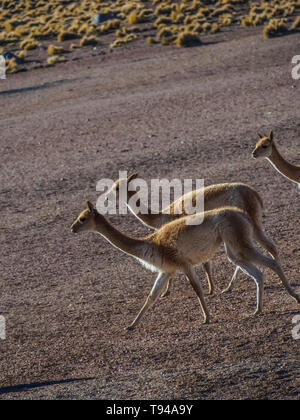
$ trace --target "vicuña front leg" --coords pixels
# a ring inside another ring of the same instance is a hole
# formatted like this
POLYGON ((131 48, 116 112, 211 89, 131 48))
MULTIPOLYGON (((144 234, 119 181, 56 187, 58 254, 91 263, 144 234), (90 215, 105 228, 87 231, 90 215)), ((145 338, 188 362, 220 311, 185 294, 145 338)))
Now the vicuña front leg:
POLYGON ((156 301, 159 297, 162 291, 166 285, 169 279, 172 275, 170 274, 164 273, 160 273, 157 278, 150 293, 147 298, 146 301, 136 317, 132 323, 127 327, 125 327, 125 330, 132 330, 137 324, 141 319, 144 313, 152 306, 153 306, 156 301))

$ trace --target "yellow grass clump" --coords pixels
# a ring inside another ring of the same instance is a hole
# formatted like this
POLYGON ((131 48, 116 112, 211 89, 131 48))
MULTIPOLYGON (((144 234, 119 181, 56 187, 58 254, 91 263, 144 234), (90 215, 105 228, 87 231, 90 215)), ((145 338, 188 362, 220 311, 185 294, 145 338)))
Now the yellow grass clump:
POLYGON ((176 40, 176 46, 181 48, 182 47, 192 47, 197 46, 201 44, 201 41, 199 36, 198 33, 191 32, 187 31, 186 31, 179 33, 179 34, 176 40))
POLYGON ((27 51, 21 50, 17 52, 16 51, 16 55, 19 59, 24 60, 25 60, 25 59, 27 56, 27 51))
POLYGON ((66 40, 71 40, 77 38, 78 36, 77 34, 70 30, 71 31, 60 31, 57 36, 57 38, 58 42, 62 42, 66 40))
POLYGON ((117 38, 111 45, 110 43, 110 48, 115 48, 123 46, 123 45, 131 42, 137 39, 137 35, 133 33, 129 34, 126 35, 126 36, 119 38, 117 38))
POLYGON ((127 17, 127 23, 132 25, 133 24, 139 24, 147 22, 153 18, 153 13, 151 9, 135 9, 131 11, 127 17))
POLYGON ((150 36, 148 36, 147 39, 147 43, 148 45, 152 45, 156 43, 156 41, 150 36))
POLYGON ((161 26, 159 25, 169 25, 173 24, 173 22, 171 18, 165 16, 161 16, 157 18, 154 22, 154 26, 158 28, 161 26))
POLYGON ((218 17, 218 24, 221 26, 231 26, 233 24, 234 20, 234 18, 232 14, 228 13, 227 14, 223 14, 218 17))
POLYGON ((92 46, 97 45, 98 42, 96 37, 94 36, 84 36, 80 41, 80 47, 88 46, 92 46))
POLYGON ((28 38, 26 39, 20 43, 20 48, 26 51, 33 50, 39 47, 41 44, 33 38, 28 38))
POLYGON ((107 34, 112 32, 120 28, 121 24, 121 21, 117 19, 111 19, 113 20, 108 20, 108 21, 101 25, 98 31, 99 34, 107 34))
POLYGON ((74 50, 79 48, 80 46, 76 44, 72 44, 69 46, 69 50, 71 51, 75 51, 74 50))
POLYGON ((288 29, 286 25, 286 20, 284 19, 271 19, 267 26, 266 25, 263 31, 263 36, 266 40, 267 39, 274 37, 285 35, 288 31, 288 29))
POLYGON ((48 46, 48 55, 53 55, 51 56, 58 55, 59 55, 63 53, 64 52, 64 48, 59 46, 56 46, 51 44, 51 45, 48 46))
MULTIPOLYGON (((154 12, 154 14, 158 16, 161 15, 170 15, 174 9, 173 5, 164 3, 161 3, 161 4, 157 6, 154 12)), ((175 10, 176 12, 176 7, 175 10)))
POLYGON ((62 56, 55 55, 55 56, 48 57, 47 62, 47 66, 50 67, 48 66, 53 66, 58 63, 62 63, 66 61, 66 58, 62 56))
POLYGON ((17 62, 15 58, 11 58, 6 61, 6 73, 9 74, 17 73, 19 70, 19 68, 17 62))
POLYGON ((172 44, 175 40, 175 38, 174 34, 170 28, 166 26, 167 27, 163 27, 158 31, 156 39, 163 45, 168 45, 172 44))
POLYGON ((299 16, 297 17, 296 17, 291 26, 291 30, 294 30, 300 28, 300 16, 299 16))
POLYGON ((138 18, 138 14, 136 10, 132 10, 128 16, 127 18, 127 22, 130 24, 135 24, 139 23, 138 18))

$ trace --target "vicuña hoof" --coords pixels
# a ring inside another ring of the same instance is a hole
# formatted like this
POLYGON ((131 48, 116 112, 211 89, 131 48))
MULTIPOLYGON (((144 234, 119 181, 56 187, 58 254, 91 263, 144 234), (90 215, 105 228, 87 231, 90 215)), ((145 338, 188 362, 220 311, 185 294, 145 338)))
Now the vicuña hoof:
POLYGON ((256 309, 256 310, 253 314, 254 316, 258 316, 258 315, 262 314, 262 310, 260 309, 256 309))
POLYGON ((231 288, 227 288, 223 290, 222 289, 221 294, 223 294, 228 293, 232 291, 232 289, 231 288))
POLYGON ((124 330, 127 331, 132 331, 134 328, 134 326, 130 326, 132 325, 125 327, 124 326, 124 330))

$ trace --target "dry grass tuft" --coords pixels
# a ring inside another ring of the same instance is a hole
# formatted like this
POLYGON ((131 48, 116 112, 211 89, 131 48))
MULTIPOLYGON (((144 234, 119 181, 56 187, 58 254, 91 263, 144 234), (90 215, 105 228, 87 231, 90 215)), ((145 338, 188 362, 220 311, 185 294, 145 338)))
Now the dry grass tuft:
POLYGON ((266 40, 267 39, 284 35, 288 33, 288 26, 287 28, 285 19, 272 19, 264 29, 263 32, 263 36, 266 40))
POLYGON ((58 42, 62 42, 66 40, 70 40, 78 38, 78 35, 72 31, 71 30, 69 31, 63 31, 59 32, 57 38, 58 42))
POLYGON ((162 27, 158 32, 156 37, 157 41, 161 43, 163 45, 168 45, 172 44, 175 40, 176 36, 175 38, 173 31, 168 27, 162 27))
POLYGON ((48 46, 48 55, 59 55, 63 53, 64 52, 64 48, 59 46, 56 46, 51 44, 51 45, 48 46))
POLYGON ((19 70, 19 68, 17 62, 15 58, 12 58, 6 61, 6 73, 9 74, 17 73, 19 70))
POLYGON ((94 36, 84 36, 80 41, 80 47, 89 46, 94 46, 98 44, 97 38, 94 36))
POLYGON ((124 37, 120 38, 117 38, 110 46, 110 48, 117 48, 129 43, 133 41, 137 38, 137 35, 133 34, 129 34, 124 37))
POLYGON ((25 60, 25 59, 27 56, 27 51, 21 50, 17 52, 16 51, 16 56, 21 60, 25 60))
POLYGON ((75 51, 74 50, 79 48, 81 47, 77 44, 72 44, 69 46, 69 50, 71 51, 75 51))
POLYGON ((62 56, 55 55, 55 56, 48 57, 47 62, 47 66, 50 67, 48 66, 53 66, 58 63, 62 63, 66 61, 66 58, 62 56))
POLYGON ((294 30, 300 28, 300 16, 299 16, 297 17, 296 17, 291 26, 291 30, 294 30))
POLYGON ((199 37, 198 33, 186 31, 184 31, 179 34, 176 40, 176 43, 177 47, 190 47, 199 46, 201 43, 200 37, 199 37))

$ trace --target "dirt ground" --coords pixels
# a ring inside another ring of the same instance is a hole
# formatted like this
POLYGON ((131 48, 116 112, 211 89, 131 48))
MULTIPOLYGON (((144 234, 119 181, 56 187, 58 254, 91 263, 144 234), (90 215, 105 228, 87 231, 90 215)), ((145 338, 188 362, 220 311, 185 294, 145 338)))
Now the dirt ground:
MULTIPOLYGON (((266 41, 262 40, 261 29, 242 30, 237 28, 209 37, 201 47, 186 49, 158 46, 149 47, 141 40, 114 52, 86 50, 82 58, 47 69, 39 69, 13 75, 1 82, 0 102, 1 146, 0 199, 1 270, 0 314, 6 318, 6 340, 0 340, 0 399, 300 399, 300 342, 292 338, 292 318, 300 312, 300 306, 288 295, 272 271, 265 272, 265 304, 263 316, 253 317, 255 306, 255 284, 242 274, 233 292, 224 296, 220 293, 229 280, 234 270, 221 249, 214 261, 214 272, 217 291, 207 301, 213 320, 207 327, 201 324, 202 316, 196 296, 182 275, 177 276, 170 296, 159 301, 133 332, 122 330, 136 315, 152 286, 155 275, 96 235, 72 235, 69 227, 88 199, 95 202, 98 196, 96 185, 101 178, 117 178, 119 170, 138 171, 142 178, 205 178, 205 185, 229 181, 242 181, 250 184, 262 194, 265 204, 264 226, 269 235, 278 245, 284 270, 293 287, 300 293, 299 264, 300 260, 299 225, 300 193, 294 185, 275 172, 268 162, 251 160, 251 152, 257 140, 257 131, 268 133, 272 127, 280 149, 290 162, 300 163, 299 85, 293 89, 291 58, 300 53, 297 34, 266 41)), ((122 230, 132 235, 142 236, 149 231, 131 215, 109 218, 122 230)), ((198 270, 207 291, 203 270, 199 266, 198 270)))

